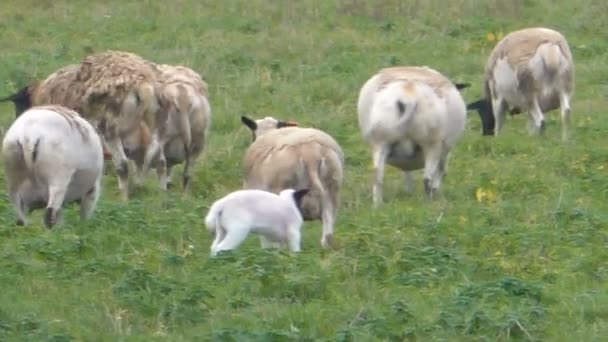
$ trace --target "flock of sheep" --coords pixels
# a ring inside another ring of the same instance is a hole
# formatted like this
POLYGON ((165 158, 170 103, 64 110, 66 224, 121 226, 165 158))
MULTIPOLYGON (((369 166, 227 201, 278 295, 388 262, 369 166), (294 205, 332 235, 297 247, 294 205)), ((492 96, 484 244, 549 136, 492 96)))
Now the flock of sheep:
MULTIPOLYGON (((18 217, 17 224, 26 225, 26 214, 33 209, 46 208, 44 223, 49 229, 60 220, 62 207, 70 202, 79 201, 83 220, 91 215, 99 198, 104 159, 111 159, 115 168, 122 200, 128 201, 129 159, 137 165, 136 181, 141 182, 151 167, 156 169, 162 189, 166 190, 171 181, 172 166, 184 163, 183 188, 188 191, 192 167, 205 147, 211 127, 211 112, 207 84, 197 73, 187 67, 156 64, 129 52, 107 51, 87 56, 78 64, 69 65, 4 99, 15 104, 17 118, 5 134, 2 145, 2 155, 9 195, 18 217)), ((414 170, 424 169, 424 189, 431 199, 439 191, 450 153, 464 132, 468 110, 478 110, 482 123, 482 135, 498 135, 507 114, 528 113, 529 133, 538 133, 544 129, 544 113, 560 107, 562 119, 562 138, 567 140, 574 83, 574 67, 569 47, 562 33, 546 28, 527 28, 507 34, 492 51, 485 68, 483 98, 466 106, 460 91, 469 85, 454 83, 439 72, 426 66, 403 66, 382 69, 365 82, 360 91, 357 105, 359 126, 363 137, 372 150, 375 179, 373 185, 373 206, 381 205, 385 164, 404 170, 407 190, 411 192, 414 170)), ((322 223, 321 246, 331 247, 344 172, 344 153, 334 138, 319 129, 299 127, 297 123, 269 117, 258 119, 241 117, 242 123, 251 130, 253 139, 243 158, 245 177, 242 190, 235 191, 213 203, 205 218, 205 226, 216 235, 211 248, 211 255, 238 247, 250 233, 259 233, 262 247, 285 247, 294 252, 300 251, 300 232, 303 221, 320 219, 322 223)))

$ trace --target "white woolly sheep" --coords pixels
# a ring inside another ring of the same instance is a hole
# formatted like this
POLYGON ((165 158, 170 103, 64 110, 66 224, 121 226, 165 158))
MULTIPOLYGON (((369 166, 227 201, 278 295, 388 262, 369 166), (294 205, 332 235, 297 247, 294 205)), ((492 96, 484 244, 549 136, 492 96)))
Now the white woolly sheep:
POLYGON ((318 129, 295 127, 295 123, 282 121, 269 117, 255 121, 246 117, 242 117, 242 121, 252 132, 254 140, 246 152, 243 161, 245 178, 244 183, 244 189, 260 189, 276 193, 286 188, 306 188, 311 191, 302 199, 301 211, 305 220, 312 220, 321 219, 323 228, 322 233, 321 244, 325 249, 332 244, 340 193, 343 181, 344 155, 340 146, 330 135, 318 129))
MULTIPOLYGON (((162 188, 166 189, 171 182, 172 174, 172 167, 177 164, 184 163, 183 180, 184 191, 188 191, 191 177, 192 167, 204 149, 209 135, 211 123, 211 110, 207 95, 207 85, 197 73, 190 69, 182 66, 160 65, 153 65, 158 72, 159 89, 158 91, 161 109, 169 114, 165 129, 164 151, 166 160, 167 174, 162 174, 159 169, 159 176, 162 188)), ((146 145, 137 145, 132 143, 149 141, 151 139, 131 138, 123 137, 123 144, 126 140, 131 140, 125 147, 128 157, 134 160, 138 168, 138 174, 141 175, 144 154, 141 149, 146 149, 146 145)), ((158 166, 158 152, 152 160, 152 164, 158 166)), ((145 136, 145 132, 132 131, 139 137, 145 136)), ((144 127, 140 131, 145 131, 144 127)))
POLYGON ((213 203, 205 218, 205 225, 210 232, 215 232, 215 238, 211 246, 211 255, 216 256, 220 251, 236 249, 246 238, 249 233, 259 234, 262 248, 269 248, 286 246, 293 252, 298 252, 302 249, 300 245, 301 235, 300 231, 303 221, 299 208, 302 197, 309 191, 305 189, 298 190, 286 189, 277 194, 260 190, 239 190, 231 193, 213 203))
POLYGON ((466 122, 466 106, 458 89, 467 86, 453 83, 439 72, 428 67, 405 66, 382 69, 368 80, 361 89, 358 100, 358 120, 363 137, 371 146, 373 153, 373 162, 375 173, 375 179, 373 187, 373 201, 375 208, 381 204, 383 198, 382 189, 386 163, 405 171, 406 190, 411 191, 413 184, 412 171, 424 168, 424 185, 426 193, 431 197, 439 190, 447 165, 447 161, 451 150, 455 145, 464 131, 466 122))
POLYGON ((62 106, 51 105, 30 108, 16 119, 4 136, 2 147, 2 154, 10 200, 18 216, 17 225, 26 225, 26 214, 33 209, 47 208, 43 221, 48 229, 57 223, 64 205, 73 201, 79 201, 81 219, 89 218, 93 213, 100 194, 103 171, 103 153, 101 139, 92 125, 73 111, 62 106))
POLYGON ((562 34, 552 29, 535 27, 514 31, 505 36, 493 49, 486 64, 484 79, 484 98, 468 105, 467 110, 477 110, 481 118, 483 128, 482 135, 498 135, 504 123, 506 110, 512 113, 528 112, 528 130, 531 135, 544 130, 545 126, 544 113, 559 108, 561 109, 562 127, 562 140, 568 140, 571 111, 570 106, 574 90, 574 68, 572 55, 568 43, 562 34))

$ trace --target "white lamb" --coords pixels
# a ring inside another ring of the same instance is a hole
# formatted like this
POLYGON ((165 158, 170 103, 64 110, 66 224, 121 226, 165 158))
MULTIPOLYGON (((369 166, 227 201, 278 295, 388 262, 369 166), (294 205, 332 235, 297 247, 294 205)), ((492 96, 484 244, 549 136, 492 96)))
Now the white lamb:
POLYGON ((216 256, 220 251, 236 249, 246 238, 249 233, 259 234, 262 248, 274 248, 286 245, 293 253, 301 250, 300 244, 301 236, 300 232, 303 221, 299 208, 301 198, 309 191, 305 189, 297 190, 286 189, 277 194, 261 190, 239 190, 231 193, 213 203, 205 219, 205 223, 208 230, 215 233, 215 238, 211 247, 211 256, 216 256))
POLYGON ((554 30, 546 28, 527 28, 509 33, 496 45, 489 57, 485 68, 484 85, 484 98, 468 105, 466 109, 478 111, 481 117, 484 135, 498 135, 504 123, 507 109, 512 113, 529 112, 528 130, 532 135, 545 129, 544 113, 559 108, 561 109, 562 127, 562 140, 568 140, 571 111, 570 105, 574 90, 574 68, 572 55, 568 43, 562 34, 554 30))
POLYGON ((2 146, 2 154, 9 196, 18 216, 17 225, 26 225, 26 213, 34 209, 46 208, 44 222, 47 228, 51 228, 59 221, 62 206, 73 201, 79 201, 81 219, 89 218, 93 213, 100 194, 103 171, 103 152, 101 139, 94 127, 77 113, 62 106, 50 105, 30 108, 17 118, 6 133, 2 146))
POLYGON ((446 170, 448 156, 464 131, 466 122, 466 107, 458 88, 467 87, 455 84, 438 72, 428 67, 405 66, 382 69, 365 83, 360 92, 358 102, 358 113, 359 125, 364 138, 371 146, 373 151, 373 163, 375 171, 375 181, 373 187, 373 202, 375 207, 380 205, 383 197, 382 190, 385 167, 385 162, 405 171, 406 189, 410 192, 414 182, 410 171, 424 168, 424 185, 426 193, 431 197, 439 190, 441 182, 446 170))

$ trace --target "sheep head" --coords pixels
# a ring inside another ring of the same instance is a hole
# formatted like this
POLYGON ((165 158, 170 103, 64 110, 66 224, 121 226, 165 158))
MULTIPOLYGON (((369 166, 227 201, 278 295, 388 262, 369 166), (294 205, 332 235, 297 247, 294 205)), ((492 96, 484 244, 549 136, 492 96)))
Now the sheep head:
POLYGON ((287 199, 293 199, 294 202, 299 211, 302 212, 302 199, 308 192, 309 194, 310 189, 308 189, 304 188, 304 189, 297 190, 291 189, 285 189, 280 192, 279 191, 279 196, 283 197, 287 199))
POLYGON ((249 118, 243 115, 241 118, 242 123, 244 124, 252 131, 253 141, 258 137, 272 130, 287 127, 291 127, 298 126, 298 123, 293 121, 284 121, 276 119, 272 117, 266 117, 262 119, 254 120, 249 118))
MULTIPOLYGON (((487 99, 483 98, 474 102, 467 104, 467 110, 473 110, 477 111, 480 117, 482 124, 482 135, 486 136, 490 136, 494 135, 494 129, 495 121, 493 109, 491 103, 487 99)), ((508 113, 512 116, 522 113, 520 109, 515 107, 510 109, 508 113)))
POLYGON ((30 85, 22 88, 14 94, 4 98, 0 99, 0 102, 12 101, 15 106, 15 117, 19 117, 25 111, 32 107, 32 93, 35 89, 37 87, 37 83, 30 85))

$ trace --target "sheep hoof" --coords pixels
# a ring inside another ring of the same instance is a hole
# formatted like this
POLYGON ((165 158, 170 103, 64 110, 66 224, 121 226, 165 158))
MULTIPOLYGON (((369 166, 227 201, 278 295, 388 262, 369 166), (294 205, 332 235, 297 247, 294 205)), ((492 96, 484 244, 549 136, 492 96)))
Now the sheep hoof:
POLYGON ((430 183, 431 182, 430 179, 426 178, 423 181, 424 185, 425 193, 430 196, 432 195, 432 189, 430 183))
POLYGON ((539 131, 540 133, 544 133, 545 129, 546 129, 546 125, 545 120, 542 120, 540 124, 539 131))
POLYGON ((322 238, 321 243, 322 247, 326 249, 331 248, 333 248, 334 244, 333 234, 330 234, 326 235, 322 238))
POLYGON ((56 216, 54 212, 53 208, 47 208, 44 218, 44 223, 47 229, 51 229, 52 227, 56 222, 56 216))

